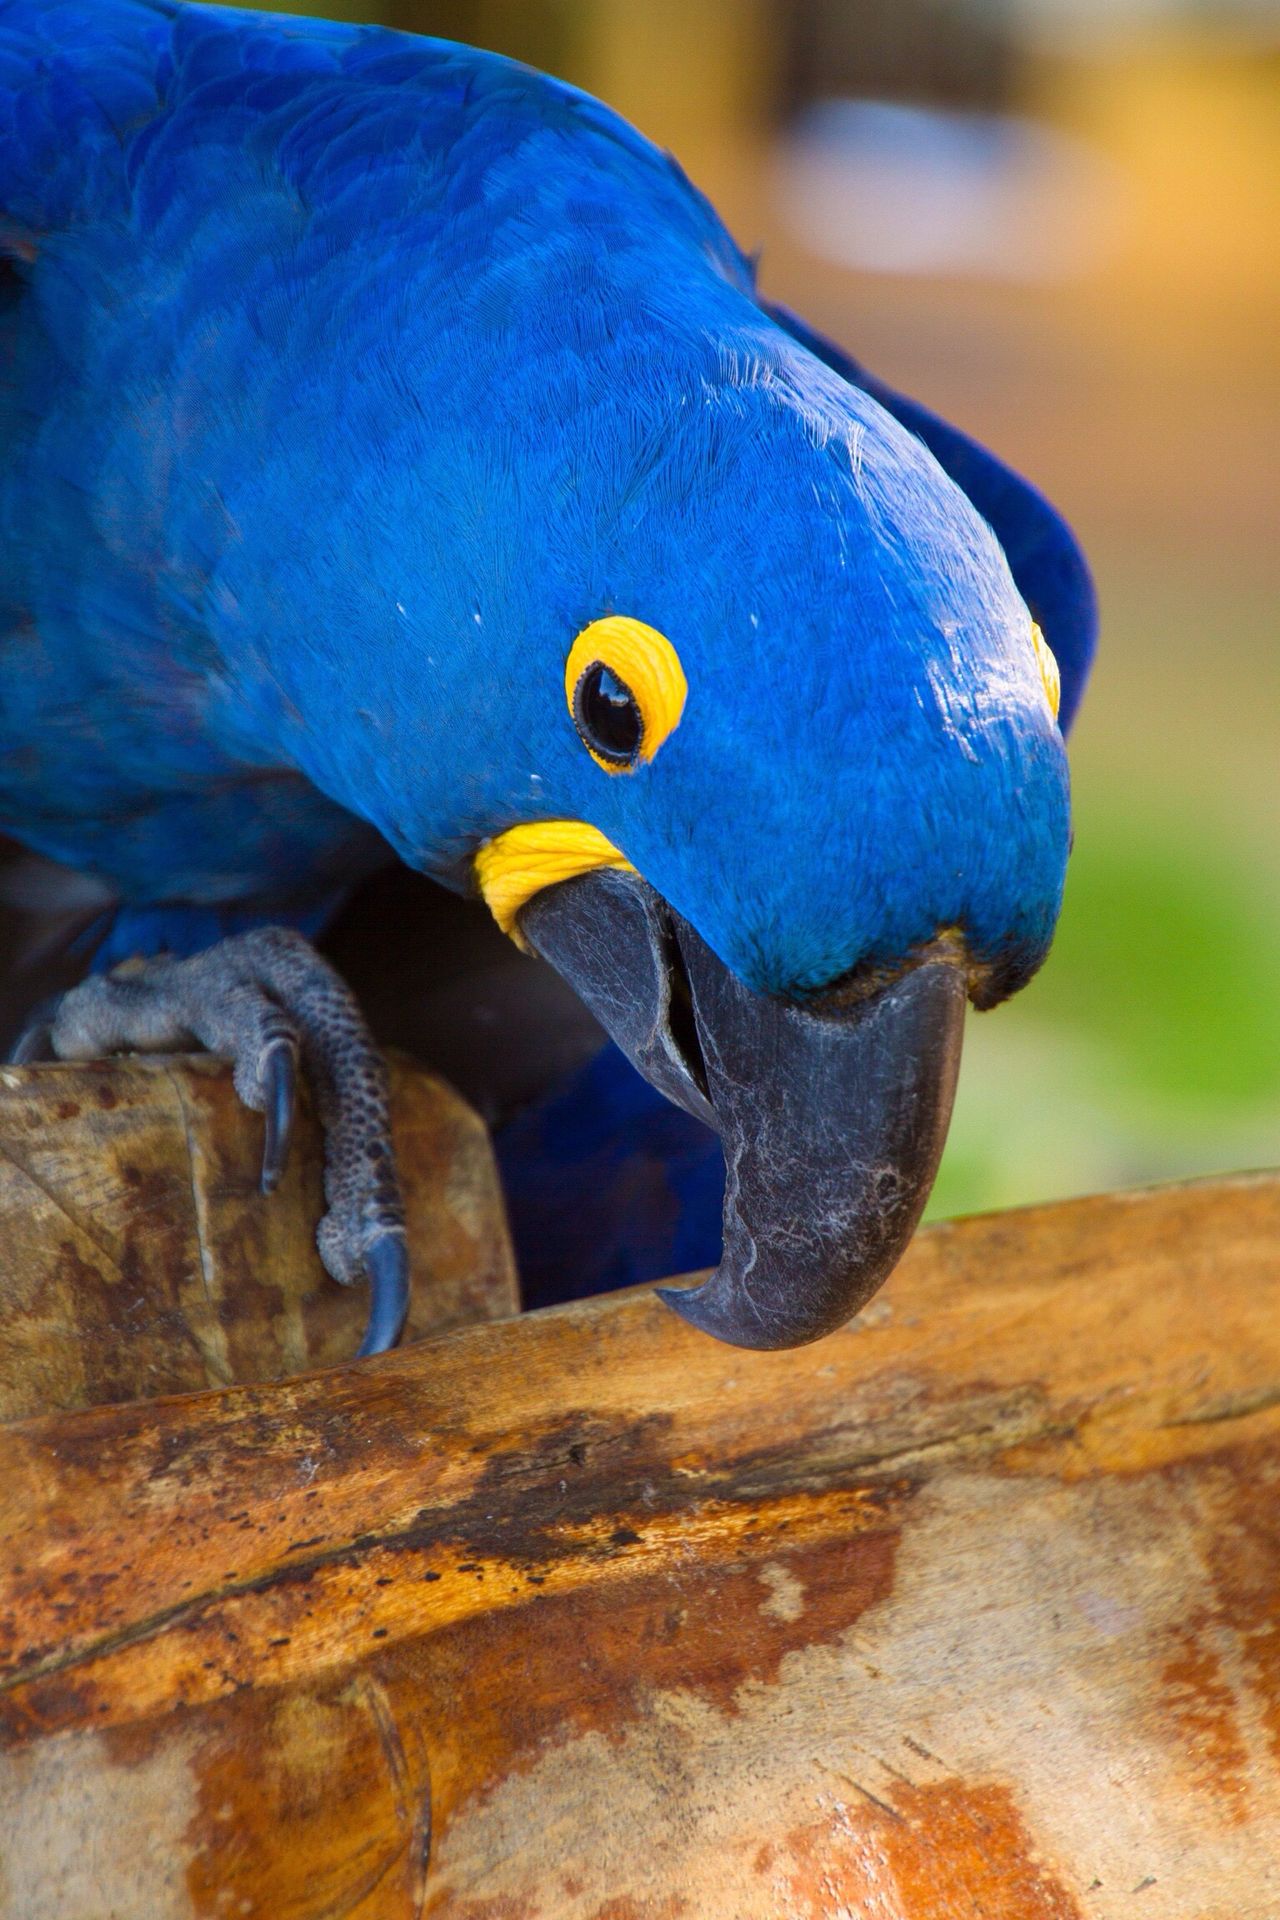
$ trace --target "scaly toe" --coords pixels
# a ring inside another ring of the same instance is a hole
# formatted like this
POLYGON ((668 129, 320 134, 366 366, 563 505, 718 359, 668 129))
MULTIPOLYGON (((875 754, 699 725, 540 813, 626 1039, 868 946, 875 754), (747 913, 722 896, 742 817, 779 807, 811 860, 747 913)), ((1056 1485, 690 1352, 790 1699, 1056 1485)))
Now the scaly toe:
POLYGON ((344 1285, 367 1278, 371 1288, 370 1316, 361 1354, 384 1351, 399 1340, 408 1306, 408 1260, 390 1120, 386 1068, 353 997, 337 975, 300 935, 283 928, 261 928, 182 960, 167 956, 127 964, 84 982, 51 1007, 37 1009, 19 1043, 18 1059, 33 1060, 46 1050, 63 1059, 92 1059, 123 1050, 184 1051, 194 1042, 232 1061, 235 1088, 246 1105, 265 1114, 260 1180, 264 1194, 276 1189, 285 1171, 294 1119, 299 1071, 308 1077, 325 1139, 325 1194, 329 1209, 316 1234, 322 1259, 329 1273, 344 1285))

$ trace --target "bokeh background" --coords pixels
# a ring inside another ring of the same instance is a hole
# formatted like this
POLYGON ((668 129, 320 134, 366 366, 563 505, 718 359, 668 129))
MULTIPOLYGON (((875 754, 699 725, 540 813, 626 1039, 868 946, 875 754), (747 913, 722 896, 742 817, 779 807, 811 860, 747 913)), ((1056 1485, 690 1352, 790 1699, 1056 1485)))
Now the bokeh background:
POLYGON ((1047 969, 1013 1005, 972 1021, 954 1129, 931 1211, 936 1215, 1280 1160, 1280 654, 1275 623, 1280 591, 1280 5, 1267 0, 688 0, 335 0, 312 9, 470 40, 535 62, 602 96, 678 157, 762 264, 762 283, 890 380, 986 441, 1040 484, 1076 524, 1094 561, 1104 613, 1100 663, 1073 741, 1077 842, 1061 932, 1047 969))

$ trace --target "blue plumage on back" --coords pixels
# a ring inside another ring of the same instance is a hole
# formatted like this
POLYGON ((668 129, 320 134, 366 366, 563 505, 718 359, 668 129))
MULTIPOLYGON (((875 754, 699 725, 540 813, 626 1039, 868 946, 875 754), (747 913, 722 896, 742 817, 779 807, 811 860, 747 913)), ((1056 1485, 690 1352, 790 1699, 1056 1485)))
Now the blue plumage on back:
MULTIPOLYGON (((593 101, 491 56, 382 31, 126 0, 0 7, 2 236, 20 284, 5 316, 3 646, 6 730, 12 739, 62 707, 42 750, 60 769, 23 778, 0 730, 0 806, 55 856, 98 868, 132 892, 269 893, 317 868, 320 885, 369 856, 370 841, 290 777, 243 789, 296 757, 281 740, 289 693, 254 642, 293 608, 233 606, 245 558, 256 577, 295 545, 299 507, 326 477, 331 449, 345 492, 351 467, 388 456, 383 439, 360 446, 361 427, 399 403, 419 414, 432 400, 412 385, 415 336, 430 335, 421 384, 482 375, 442 300, 462 276, 475 292, 480 334, 521 322, 521 288, 540 281, 568 301, 602 246, 642 249, 644 224, 620 204, 639 188, 637 212, 733 266, 728 237, 666 162, 593 101), (566 229, 564 168, 540 197, 538 179, 552 148, 583 149, 583 188, 566 229), (495 233, 511 238, 510 270, 492 256, 495 233), (255 480, 252 440, 275 462, 255 480), (209 857, 241 842, 237 865, 209 857), (280 832, 262 822, 262 791, 280 832)), ((363 595, 370 580, 357 529, 332 526, 328 555, 363 595)), ((300 581, 298 663, 314 661, 319 581, 300 581)), ((429 516, 434 474, 422 472, 418 506, 429 516)), ((395 610, 356 608, 360 625, 395 610)))
MULTIPOLYGON (((0 13, 6 71, 27 77, 8 91, 1 191, 15 273, 30 284, 5 315, 5 732, 38 732, 60 768, 56 784, 0 744, 0 809, 50 852, 153 896, 233 897, 331 881, 375 857, 374 843, 335 810, 363 814, 410 860, 445 872, 480 833, 534 810, 527 779, 495 751, 503 739, 536 740, 549 703, 529 701, 522 662, 545 646, 551 713, 559 700, 554 649, 608 602, 653 618, 664 574, 673 623, 711 623, 810 620, 789 581, 758 581, 761 542, 734 488, 747 489, 783 564, 793 530, 778 516, 794 483, 794 530, 824 595, 848 572, 845 533, 825 556, 804 496, 825 487, 839 516, 838 440, 888 433, 759 313, 746 265, 709 209, 669 162, 593 101, 494 57, 384 32, 175 6, 94 2, 93 6, 9 4, 0 13), (475 737, 476 765, 458 766, 458 735, 431 722, 467 711, 479 659, 508 723, 475 737), (408 766, 395 706, 432 765, 408 766), (383 708, 351 712, 356 679, 383 708), (835 464, 812 444, 835 435, 835 464)), ((937 509, 907 460, 907 511, 937 509)), ((581 766, 563 782, 564 810, 581 811, 581 766)), ((807 976, 828 963, 817 946, 795 969, 807 976)))

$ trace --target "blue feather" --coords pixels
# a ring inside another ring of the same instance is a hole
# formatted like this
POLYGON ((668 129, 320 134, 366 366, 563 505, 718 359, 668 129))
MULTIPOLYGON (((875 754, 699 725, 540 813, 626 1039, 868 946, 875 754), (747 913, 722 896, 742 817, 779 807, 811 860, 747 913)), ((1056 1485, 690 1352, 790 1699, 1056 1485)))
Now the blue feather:
POLYGON ((666 1100, 639 1075, 613 1044, 496 1133, 495 1143, 526 1306, 539 1307, 716 1266, 720 1256, 724 1166, 717 1135, 666 1100))
POLYGON ((157 0, 0 0, 0 799, 0 831, 109 883, 129 909, 196 908, 206 933, 235 916, 306 918, 392 854, 462 889, 482 841, 525 819, 582 819, 607 836, 752 987, 802 993, 958 925, 1007 985, 1027 977, 1046 951, 1059 909, 1069 838, 1067 763, 1029 638, 1033 612, 1058 650, 1070 718, 1093 652, 1093 594, 1074 539, 1044 501, 1000 463, 756 295, 751 265, 677 166, 596 101, 499 57, 396 33, 157 0), (584 752, 564 707, 563 666, 575 634, 611 610, 658 626, 679 650, 690 689, 683 719, 651 766, 611 779, 584 752))

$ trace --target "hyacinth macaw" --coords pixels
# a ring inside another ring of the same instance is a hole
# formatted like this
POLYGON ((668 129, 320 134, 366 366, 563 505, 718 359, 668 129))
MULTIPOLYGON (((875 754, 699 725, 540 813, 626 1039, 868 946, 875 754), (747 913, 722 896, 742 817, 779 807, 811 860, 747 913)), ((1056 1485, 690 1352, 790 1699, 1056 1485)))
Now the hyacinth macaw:
POLYGON ((300 1057, 328 1128, 324 1260, 337 1279, 373 1279, 369 1350, 397 1338, 405 1300, 403 1233, 380 1062, 352 998, 303 939, 362 877, 391 857, 485 900, 503 929, 557 967, 649 1081, 719 1132, 727 1169, 722 1260, 708 1282, 667 1296, 695 1324, 748 1347, 805 1342, 844 1322, 891 1270, 920 1216, 947 1129, 966 1001, 989 1007, 1028 981, 1046 954, 1060 906, 1070 835, 1065 733, 1094 645, 1093 591, 1073 536, 1037 492, 964 436, 892 391, 757 291, 752 266, 673 162, 589 96, 496 56, 398 33, 154 0, 0 0, 0 831, 102 885, 116 906, 99 968, 27 1036, 68 1058, 197 1040, 232 1055, 241 1096, 266 1111, 265 1186, 279 1176, 300 1057))

